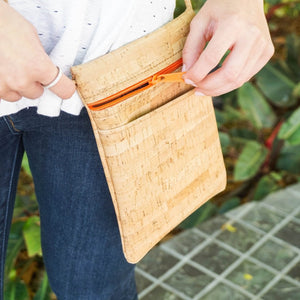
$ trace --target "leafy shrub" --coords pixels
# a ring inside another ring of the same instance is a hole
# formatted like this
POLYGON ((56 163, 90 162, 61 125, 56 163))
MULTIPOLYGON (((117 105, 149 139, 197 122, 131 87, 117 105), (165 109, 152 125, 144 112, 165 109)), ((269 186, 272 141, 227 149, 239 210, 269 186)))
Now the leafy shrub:
MULTIPOLYGON (((207 203, 181 224, 181 228, 188 228, 203 221, 217 213, 223 213, 243 203, 254 200, 260 200, 270 193, 290 184, 300 181, 300 58, 300 36, 295 33, 286 36, 280 36, 280 40, 285 42, 280 56, 271 61, 251 80, 235 91, 214 99, 216 115, 221 143, 228 175, 228 182, 226 191, 207 203)), ((279 15, 285 12, 284 16, 291 15, 298 15, 300 10, 299 2, 266 1, 266 11, 269 19, 278 13, 277 9, 281 10, 279 15)), ((278 28, 278 23, 272 26, 278 28)))

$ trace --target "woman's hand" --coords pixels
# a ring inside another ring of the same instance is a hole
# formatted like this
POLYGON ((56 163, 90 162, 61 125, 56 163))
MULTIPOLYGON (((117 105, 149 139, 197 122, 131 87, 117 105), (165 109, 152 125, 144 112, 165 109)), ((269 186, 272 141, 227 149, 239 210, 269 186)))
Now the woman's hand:
POLYGON ((263 0, 207 0, 202 8, 192 21, 189 34, 183 52, 183 62, 187 72, 184 78, 186 82, 192 84, 197 87, 196 91, 201 94, 216 96, 226 93, 241 86, 259 71, 268 61, 272 57, 274 50, 266 20, 264 15, 263 4, 263 0), (229 49, 231 51, 219 69, 209 74, 209 72, 217 66, 222 58, 229 49))
MULTIPOLYGON (((9 101, 17 101, 23 96, 31 99, 35 99, 42 95, 44 90, 43 85, 47 85, 55 79, 58 73, 58 69, 52 62, 44 50, 41 44, 35 29, 29 22, 3 1, 0 1, 0 93, 0 98, 9 101)), ((57 84, 49 89, 61 98, 66 99, 72 96, 75 91, 75 84, 68 78, 64 74, 57 84)))

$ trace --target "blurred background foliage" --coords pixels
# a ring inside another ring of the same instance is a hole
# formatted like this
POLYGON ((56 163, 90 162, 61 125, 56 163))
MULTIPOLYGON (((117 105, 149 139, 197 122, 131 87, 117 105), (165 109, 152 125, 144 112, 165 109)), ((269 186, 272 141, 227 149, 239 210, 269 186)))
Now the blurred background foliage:
MULTIPOLYGON (((300 1, 284 0, 265 0, 265 11, 276 50, 274 57, 252 80, 237 90, 230 93, 214 99, 215 108, 221 143, 228 175, 227 189, 222 193, 204 205, 179 226, 172 234, 200 223, 216 214, 221 214, 237 206, 250 201, 258 201, 269 194, 286 186, 300 181, 300 54, 300 1)), ((50 289, 43 262, 40 241, 40 230, 39 213, 34 191, 34 186, 26 154, 22 166, 7 252, 5 271, 5 300, 25 299, 42 300, 56 299, 50 289)), ((175 17, 184 10, 184 0, 177 0, 175 17)), ((204 4, 205 0, 193 0, 193 6, 196 11, 204 4)))
MULTIPOLYGON (((300 1, 282 0, 270 0, 265 2, 265 12, 276 51, 274 56, 271 60, 252 80, 236 90, 223 96, 214 98, 214 103, 220 138, 228 176, 227 187, 225 191, 207 203, 181 224, 181 229, 189 228, 205 220, 218 213, 223 213, 237 206, 250 201, 258 201, 274 191, 300 181, 300 53, 300 1)), ((178 1, 177 14, 184 10, 184 1, 178 1)), ((198 9, 206 1, 197 1, 194 8, 198 9)))

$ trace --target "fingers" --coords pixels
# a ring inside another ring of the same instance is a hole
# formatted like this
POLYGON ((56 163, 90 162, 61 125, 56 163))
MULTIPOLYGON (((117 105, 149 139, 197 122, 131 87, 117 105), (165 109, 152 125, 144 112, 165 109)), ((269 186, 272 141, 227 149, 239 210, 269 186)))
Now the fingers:
POLYGON ((238 41, 234 46, 224 62, 221 68, 214 72, 210 74, 203 80, 197 82, 197 86, 203 93, 208 95, 215 96, 225 93, 242 85, 244 81, 248 76, 251 70, 251 68, 256 61, 257 57, 250 54, 255 46, 255 40, 248 42, 246 37, 238 41))
POLYGON ((15 91, 13 91, 6 86, 6 85, 2 83, 0 86, 0 99, 7 100, 5 101, 15 102, 21 99, 23 97, 20 94, 15 91))
POLYGON ((75 84, 72 80, 70 80, 67 76, 63 75, 58 83, 50 89, 50 90, 58 96, 63 99, 67 99, 71 97, 75 92, 76 89, 75 84))
MULTIPOLYGON (((29 65, 23 70, 17 70, 13 73, 6 73, 0 74, 1 81, 0 94, 0 98, 1 98, 7 101, 17 101, 24 97, 31 99, 37 99, 44 93, 44 85, 47 85, 55 80, 58 75, 58 68, 52 62, 48 56, 42 50, 39 52, 40 56, 35 65, 33 64, 29 65)), ((74 82, 65 75, 61 74, 62 75, 57 82, 49 89, 60 98, 67 99, 71 97, 74 93, 76 88, 74 82)))
MULTIPOLYGON (((67 99, 71 97, 74 93, 76 88, 74 82, 65 75, 63 73, 59 80, 56 84, 49 88, 51 91, 59 97, 63 99, 67 99)), ((46 71, 40 79, 39 79, 41 84, 45 86, 50 84, 51 83, 56 79, 59 74, 58 73, 58 69, 55 65, 51 63, 51 66, 48 68, 52 71, 47 72, 46 71)))
MULTIPOLYGON (((44 89, 43 85, 47 85, 40 82, 34 81, 32 82, 24 77, 16 82, 14 79, 14 84, 10 84, 5 86, 0 89, 0 98, 7 101, 14 102, 19 100, 24 97, 31 99, 36 99, 40 97, 43 93, 44 89)), ((59 81, 49 89, 55 94, 59 97, 63 99, 67 99, 71 97, 74 93, 76 88, 74 82, 65 75, 63 73, 59 81)), ((42 82, 46 82, 48 84, 52 82, 56 79, 57 75, 57 68, 54 64, 52 69, 56 72, 50 72, 44 75, 45 78, 50 78, 52 79, 47 81, 45 80, 42 82)))
POLYGON ((9 91, 9 92, 2 94, 4 95, 0 97, 0 99, 2 99, 6 101, 13 102, 15 102, 21 99, 23 97, 18 93, 13 91, 9 91))
POLYGON ((265 65, 267 61, 269 61, 274 54, 274 46, 269 44, 262 53, 260 57, 257 60, 253 66, 252 71, 252 75, 250 75, 246 81, 250 80, 250 79, 253 75, 254 74, 258 73, 265 65))
POLYGON ((36 99, 40 97, 43 94, 44 90, 40 83, 36 82, 26 82, 22 81, 24 82, 20 82, 16 84, 17 89, 15 92, 24 97, 31 99, 36 99))
MULTIPOLYGON (((40 97, 44 90, 43 86, 53 81, 57 76, 57 68, 46 53, 42 45, 36 30, 32 24, 10 6, 0 0, 0 35, 1 39, 0 48, 0 98, 10 101, 16 101, 22 97, 33 99, 40 97)), ((57 83, 50 90, 59 97, 65 99, 71 97, 75 90, 75 85, 69 78, 63 75, 57 83)))
POLYGON ((205 30, 207 26, 205 19, 202 19, 202 22, 197 21, 199 20, 198 18, 194 18, 191 23, 190 27, 190 31, 187 37, 184 48, 182 54, 183 58, 183 62, 186 69, 190 69, 191 66, 196 62, 199 57, 200 54, 203 50, 205 46, 206 42, 205 34, 205 30), (195 38, 195 36, 197 36, 200 38, 195 38))
POLYGON ((8 87, 4 89, 2 88, 0 92, 0 98, 7 101, 14 102, 19 100, 23 97, 29 98, 30 99, 34 99, 38 98, 42 95, 44 91, 43 87, 39 83, 35 82, 36 83, 25 85, 24 85, 17 90, 19 91, 12 90, 8 87))
POLYGON ((217 96, 238 88, 241 86, 260 70, 270 58, 273 54, 273 49, 266 49, 266 44, 261 40, 259 44, 256 39, 245 45, 246 40, 241 39, 234 47, 228 56, 220 69, 210 74, 203 80, 197 83, 198 91, 206 95, 217 96))
POLYGON ((199 82, 207 76, 211 70, 215 68, 219 63, 227 51, 227 50, 231 48, 236 38, 234 34, 232 34, 232 29, 228 27, 229 28, 220 28, 214 33, 212 38, 197 60, 194 64, 188 71, 185 77, 192 81, 192 82, 197 84, 199 82))
POLYGON ((274 50, 273 46, 260 36, 259 32, 255 30, 243 32, 242 36, 233 34, 229 35, 230 27, 226 33, 226 29, 216 31, 213 37, 194 64, 185 76, 188 84, 190 79, 195 87, 197 87, 197 91, 205 95, 216 96, 226 93, 239 87, 247 81, 263 67, 273 54, 274 50), (220 61, 228 49, 232 49, 224 62, 222 67, 212 73, 209 73, 220 61))
POLYGON ((199 93, 214 96, 221 95, 239 87, 257 73, 269 60, 274 53, 274 49, 265 17, 261 1, 252 1, 242 0, 238 1, 230 0, 211 0, 206 2, 203 6, 192 22, 190 31, 183 52, 183 62, 187 67, 187 71, 184 77, 186 83, 194 85, 199 93), (227 51, 231 51, 220 68, 212 73, 212 71, 220 63, 227 51))

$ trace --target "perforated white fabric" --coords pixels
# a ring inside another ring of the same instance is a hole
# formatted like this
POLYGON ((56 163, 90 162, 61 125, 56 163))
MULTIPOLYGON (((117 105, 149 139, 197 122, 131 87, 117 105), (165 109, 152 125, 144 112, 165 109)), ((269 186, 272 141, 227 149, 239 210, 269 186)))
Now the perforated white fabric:
MULTIPOLYGON (((20 13, 36 27, 40 39, 46 51, 54 63, 59 66, 66 75, 70 76, 70 67, 88 61, 105 54, 129 42, 149 33, 158 28, 172 19, 175 6, 175 0, 104 0, 10 0, 9 4, 20 13)), ((36 106, 39 114, 50 116, 58 116, 61 110, 74 115, 79 115, 83 105, 77 93, 67 100, 62 100, 46 88, 44 94, 38 99, 33 100, 25 98, 13 103, 1 100, 0 105, 0 116, 16 113, 21 109, 36 106)))

